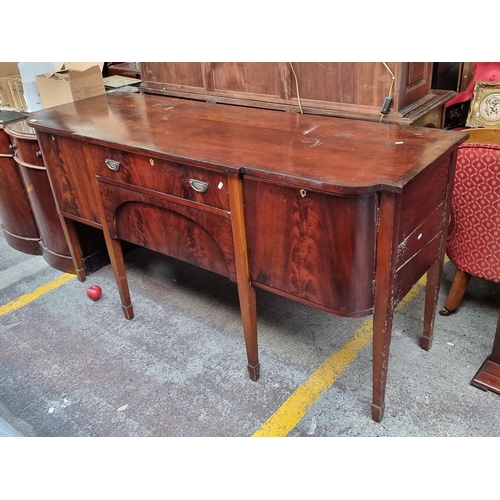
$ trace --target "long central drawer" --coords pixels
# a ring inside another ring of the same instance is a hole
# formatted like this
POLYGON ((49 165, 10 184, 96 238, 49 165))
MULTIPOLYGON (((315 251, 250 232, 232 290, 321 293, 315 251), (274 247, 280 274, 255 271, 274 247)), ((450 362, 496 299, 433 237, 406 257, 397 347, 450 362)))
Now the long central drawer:
POLYGON ((225 172, 194 167, 156 158, 149 156, 126 152, 100 146, 90 145, 90 149, 96 173, 100 181, 106 182, 106 179, 126 184, 133 187, 141 187, 229 211, 230 207, 227 176, 225 172))

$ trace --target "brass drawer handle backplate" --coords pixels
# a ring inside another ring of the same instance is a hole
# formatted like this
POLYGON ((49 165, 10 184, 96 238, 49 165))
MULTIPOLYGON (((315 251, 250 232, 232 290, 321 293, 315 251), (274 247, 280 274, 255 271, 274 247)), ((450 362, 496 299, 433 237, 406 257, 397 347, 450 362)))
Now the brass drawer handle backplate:
POLYGON ((200 193, 202 193, 206 191, 208 187, 208 183, 201 181, 193 179, 189 179, 189 183, 192 188, 196 191, 200 193))
POLYGON ((116 171, 118 170, 120 166, 120 162, 113 160, 109 159, 105 159, 105 163, 110 170, 116 171))

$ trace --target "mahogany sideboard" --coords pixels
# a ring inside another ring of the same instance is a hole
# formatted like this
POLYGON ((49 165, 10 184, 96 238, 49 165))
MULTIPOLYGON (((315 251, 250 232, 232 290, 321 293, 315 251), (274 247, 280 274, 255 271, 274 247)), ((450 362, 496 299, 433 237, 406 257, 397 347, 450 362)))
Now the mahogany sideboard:
POLYGON ((379 422, 383 416, 394 307, 427 271, 427 279, 422 348, 430 348, 443 261, 457 146, 467 138, 467 133, 217 104, 142 93, 114 93, 35 112, 29 122, 36 132, 80 281, 86 278, 74 221, 102 227, 126 318, 134 317, 120 241, 127 241, 174 257, 228 277, 237 283, 250 378, 259 379, 255 286, 343 317, 360 317, 373 314, 373 387, 372 418, 379 422))

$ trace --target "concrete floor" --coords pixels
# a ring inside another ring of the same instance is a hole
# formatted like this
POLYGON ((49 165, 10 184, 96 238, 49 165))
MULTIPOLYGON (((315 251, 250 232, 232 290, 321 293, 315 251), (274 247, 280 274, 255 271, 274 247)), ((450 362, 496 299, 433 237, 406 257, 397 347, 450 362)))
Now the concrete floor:
MULTIPOLYGON (((26 255, 9 247, 1 234, 0 239, 0 307, 20 298, 28 303, 21 308, 0 315, 0 423, 0 431, 28 436, 253 436, 323 362, 342 347, 366 319, 342 319, 257 289, 261 376, 257 383, 248 378, 236 285, 226 279, 140 248, 126 256, 130 288, 135 316, 130 322, 123 317, 110 265, 89 276, 85 284, 73 279, 29 302, 25 295, 56 279, 63 274, 47 265, 42 257, 26 255), (86 295, 86 288, 95 283, 103 288, 102 299, 93 303, 86 295)), ((388 436, 500 436, 500 396, 474 388, 468 384, 490 352, 500 305, 500 286, 473 278, 459 311, 450 317, 436 316, 434 344, 428 353, 418 346, 423 310, 423 288, 395 315, 384 419, 379 424, 371 420, 371 346, 362 349, 337 379, 286 435, 293 437, 388 436)), ((446 263, 439 306, 443 303, 454 273, 454 264, 446 263)))

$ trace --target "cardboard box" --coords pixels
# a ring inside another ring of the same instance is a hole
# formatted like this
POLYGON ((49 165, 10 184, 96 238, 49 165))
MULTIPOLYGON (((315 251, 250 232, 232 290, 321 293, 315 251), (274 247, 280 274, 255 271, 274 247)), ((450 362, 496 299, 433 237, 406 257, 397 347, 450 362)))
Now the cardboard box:
POLYGON ((81 71, 85 70, 93 66, 98 65, 102 73, 103 68, 105 63, 101 62, 55 62, 54 65, 56 71, 62 71, 68 69, 75 69, 81 71))
POLYGON ((18 66, 22 81, 22 85, 18 87, 17 91, 22 92, 26 105, 26 111, 36 111, 44 108, 43 107, 36 83, 36 75, 43 73, 56 71, 53 62, 19 62, 18 66))
POLYGON ((101 71, 98 64, 82 71, 71 69, 37 75, 36 80, 43 107, 47 108, 100 95, 106 93, 104 83, 101 71))

